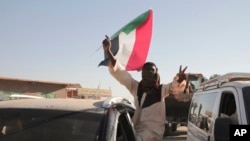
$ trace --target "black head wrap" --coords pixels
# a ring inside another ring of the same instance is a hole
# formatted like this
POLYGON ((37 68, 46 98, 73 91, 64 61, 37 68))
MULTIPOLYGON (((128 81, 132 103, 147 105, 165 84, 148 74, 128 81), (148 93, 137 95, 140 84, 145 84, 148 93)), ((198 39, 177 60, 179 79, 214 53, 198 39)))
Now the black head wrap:
POLYGON ((158 69, 155 64, 151 62, 148 62, 144 64, 142 70, 142 80, 141 80, 139 85, 145 93, 146 92, 153 90, 151 89, 158 88, 160 84, 160 76, 158 72, 158 69), (145 68, 152 68, 154 66, 156 68, 156 72, 152 71, 151 71, 145 68))

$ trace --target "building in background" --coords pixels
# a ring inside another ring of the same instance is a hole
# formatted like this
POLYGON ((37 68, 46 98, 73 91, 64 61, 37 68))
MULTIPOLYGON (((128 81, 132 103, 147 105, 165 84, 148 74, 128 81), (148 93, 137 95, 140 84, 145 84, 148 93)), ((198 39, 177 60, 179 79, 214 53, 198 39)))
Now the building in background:
POLYGON ((92 88, 83 88, 80 84, 76 83, 66 83, 60 82, 40 81, 34 80, 18 79, 14 78, 0 77, 0 97, 2 97, 6 95, 15 94, 22 94, 36 96, 41 96, 47 98, 71 98, 92 99, 103 99, 112 95, 112 91, 109 89, 104 89, 96 88, 98 89, 92 88))

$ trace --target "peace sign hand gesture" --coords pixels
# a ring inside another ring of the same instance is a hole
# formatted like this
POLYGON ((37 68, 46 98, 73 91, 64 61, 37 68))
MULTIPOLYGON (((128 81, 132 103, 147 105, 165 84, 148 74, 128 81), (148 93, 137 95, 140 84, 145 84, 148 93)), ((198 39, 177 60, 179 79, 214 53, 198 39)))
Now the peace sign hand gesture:
POLYGON ((182 71, 182 65, 180 65, 179 71, 178 75, 177 73, 179 80, 178 78, 177 82, 180 83, 184 80, 187 80, 187 76, 186 76, 185 72, 187 68, 187 65, 182 71))

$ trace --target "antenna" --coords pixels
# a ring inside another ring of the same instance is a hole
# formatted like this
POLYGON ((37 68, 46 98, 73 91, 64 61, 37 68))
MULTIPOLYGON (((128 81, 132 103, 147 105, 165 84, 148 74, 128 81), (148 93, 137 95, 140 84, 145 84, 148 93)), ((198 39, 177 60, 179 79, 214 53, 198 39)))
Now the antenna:
POLYGON ((101 49, 102 46, 101 46, 95 50, 90 56, 91 57, 97 52, 101 49))

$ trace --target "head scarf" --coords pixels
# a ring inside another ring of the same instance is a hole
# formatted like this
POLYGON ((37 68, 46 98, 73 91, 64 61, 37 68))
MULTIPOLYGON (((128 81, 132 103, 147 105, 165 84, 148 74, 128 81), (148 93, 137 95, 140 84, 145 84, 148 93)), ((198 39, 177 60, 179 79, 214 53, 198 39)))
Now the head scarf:
POLYGON ((151 62, 148 62, 144 64, 142 70, 142 80, 140 82, 140 86, 144 92, 148 92, 154 89, 154 88, 158 88, 160 84, 160 76, 158 72, 158 69, 155 64, 151 62), (156 72, 149 71, 144 68, 149 67, 153 67, 153 65, 156 69, 156 72))

